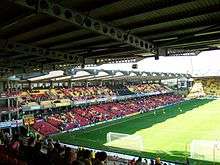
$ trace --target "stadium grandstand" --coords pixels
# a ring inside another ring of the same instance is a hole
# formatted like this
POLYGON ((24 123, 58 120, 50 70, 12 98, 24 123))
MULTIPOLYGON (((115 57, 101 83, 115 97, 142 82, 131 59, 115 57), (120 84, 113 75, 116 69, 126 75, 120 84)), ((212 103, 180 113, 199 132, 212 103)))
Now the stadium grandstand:
POLYGON ((218 50, 220 46, 220 0, 214 0, 71 0, 0 0, 0 164, 7 165, 124 165, 216 165, 220 164, 220 110, 220 76, 218 50))

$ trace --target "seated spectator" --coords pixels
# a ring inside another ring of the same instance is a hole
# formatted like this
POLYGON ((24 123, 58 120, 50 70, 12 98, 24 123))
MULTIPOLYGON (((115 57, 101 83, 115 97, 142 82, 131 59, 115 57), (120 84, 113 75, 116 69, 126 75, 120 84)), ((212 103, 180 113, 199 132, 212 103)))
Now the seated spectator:
POLYGON ((97 152, 95 156, 94 165, 104 165, 105 163, 104 162, 106 161, 107 157, 107 153, 105 152, 97 152))
POLYGON ((155 164, 153 159, 150 160, 150 165, 155 165, 155 164))
POLYGON ((159 157, 158 156, 155 160, 155 165, 162 165, 162 164, 159 157))
POLYGON ((65 147, 64 159, 64 163, 68 165, 71 165, 75 160, 76 162, 77 156, 77 154, 73 151, 72 151, 70 147, 65 147))
POLYGON ((136 160, 135 164, 138 165, 142 165, 142 158, 140 157, 136 160))
POLYGON ((41 143, 36 143, 35 147, 33 149, 32 155, 30 161, 29 160, 30 164, 37 165, 48 165, 49 163, 48 159, 45 154, 44 155, 41 151, 42 146, 41 143))
POLYGON ((14 135, 14 136, 11 142, 10 147, 10 148, 14 154, 18 155, 19 153, 20 147, 21 143, 20 145, 19 135, 18 134, 14 135))

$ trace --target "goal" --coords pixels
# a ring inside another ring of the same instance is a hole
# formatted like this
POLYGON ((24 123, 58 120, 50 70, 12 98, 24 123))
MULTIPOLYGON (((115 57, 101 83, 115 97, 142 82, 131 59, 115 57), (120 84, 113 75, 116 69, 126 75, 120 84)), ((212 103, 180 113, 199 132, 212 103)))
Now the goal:
POLYGON ((143 151, 144 147, 144 145, 143 138, 141 136, 137 135, 131 135, 122 133, 110 132, 108 133, 107 134, 107 143, 104 145, 114 147, 127 149, 132 150, 143 151))
POLYGON ((191 144, 190 145, 190 154, 192 159, 205 160, 207 161, 220 162, 220 141, 202 140, 193 140, 191 144))

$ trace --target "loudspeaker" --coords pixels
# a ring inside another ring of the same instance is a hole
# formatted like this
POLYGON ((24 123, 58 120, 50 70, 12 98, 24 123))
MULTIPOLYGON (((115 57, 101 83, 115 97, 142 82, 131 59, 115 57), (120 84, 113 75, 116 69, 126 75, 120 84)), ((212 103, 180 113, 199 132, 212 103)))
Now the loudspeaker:
POLYGON ((132 67, 132 69, 137 69, 138 67, 138 65, 137 64, 133 64, 132 67))
POLYGON ((155 57, 155 60, 159 60, 159 55, 157 54, 153 57, 155 57))

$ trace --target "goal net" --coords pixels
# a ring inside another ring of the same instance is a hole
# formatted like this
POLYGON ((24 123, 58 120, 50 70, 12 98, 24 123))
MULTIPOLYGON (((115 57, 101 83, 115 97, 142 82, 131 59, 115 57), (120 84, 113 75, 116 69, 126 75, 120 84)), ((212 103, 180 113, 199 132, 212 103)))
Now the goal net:
POLYGON ((108 146, 120 148, 128 149, 132 150, 143 151, 144 147, 143 138, 141 136, 137 135, 132 135, 120 133, 110 132, 108 133, 107 134, 107 143, 104 145, 108 146))
POLYGON ((193 140, 191 144, 190 145, 190 150, 191 158, 194 159, 210 161, 216 162, 220 162, 220 141, 201 140, 200 140, 193 140))

